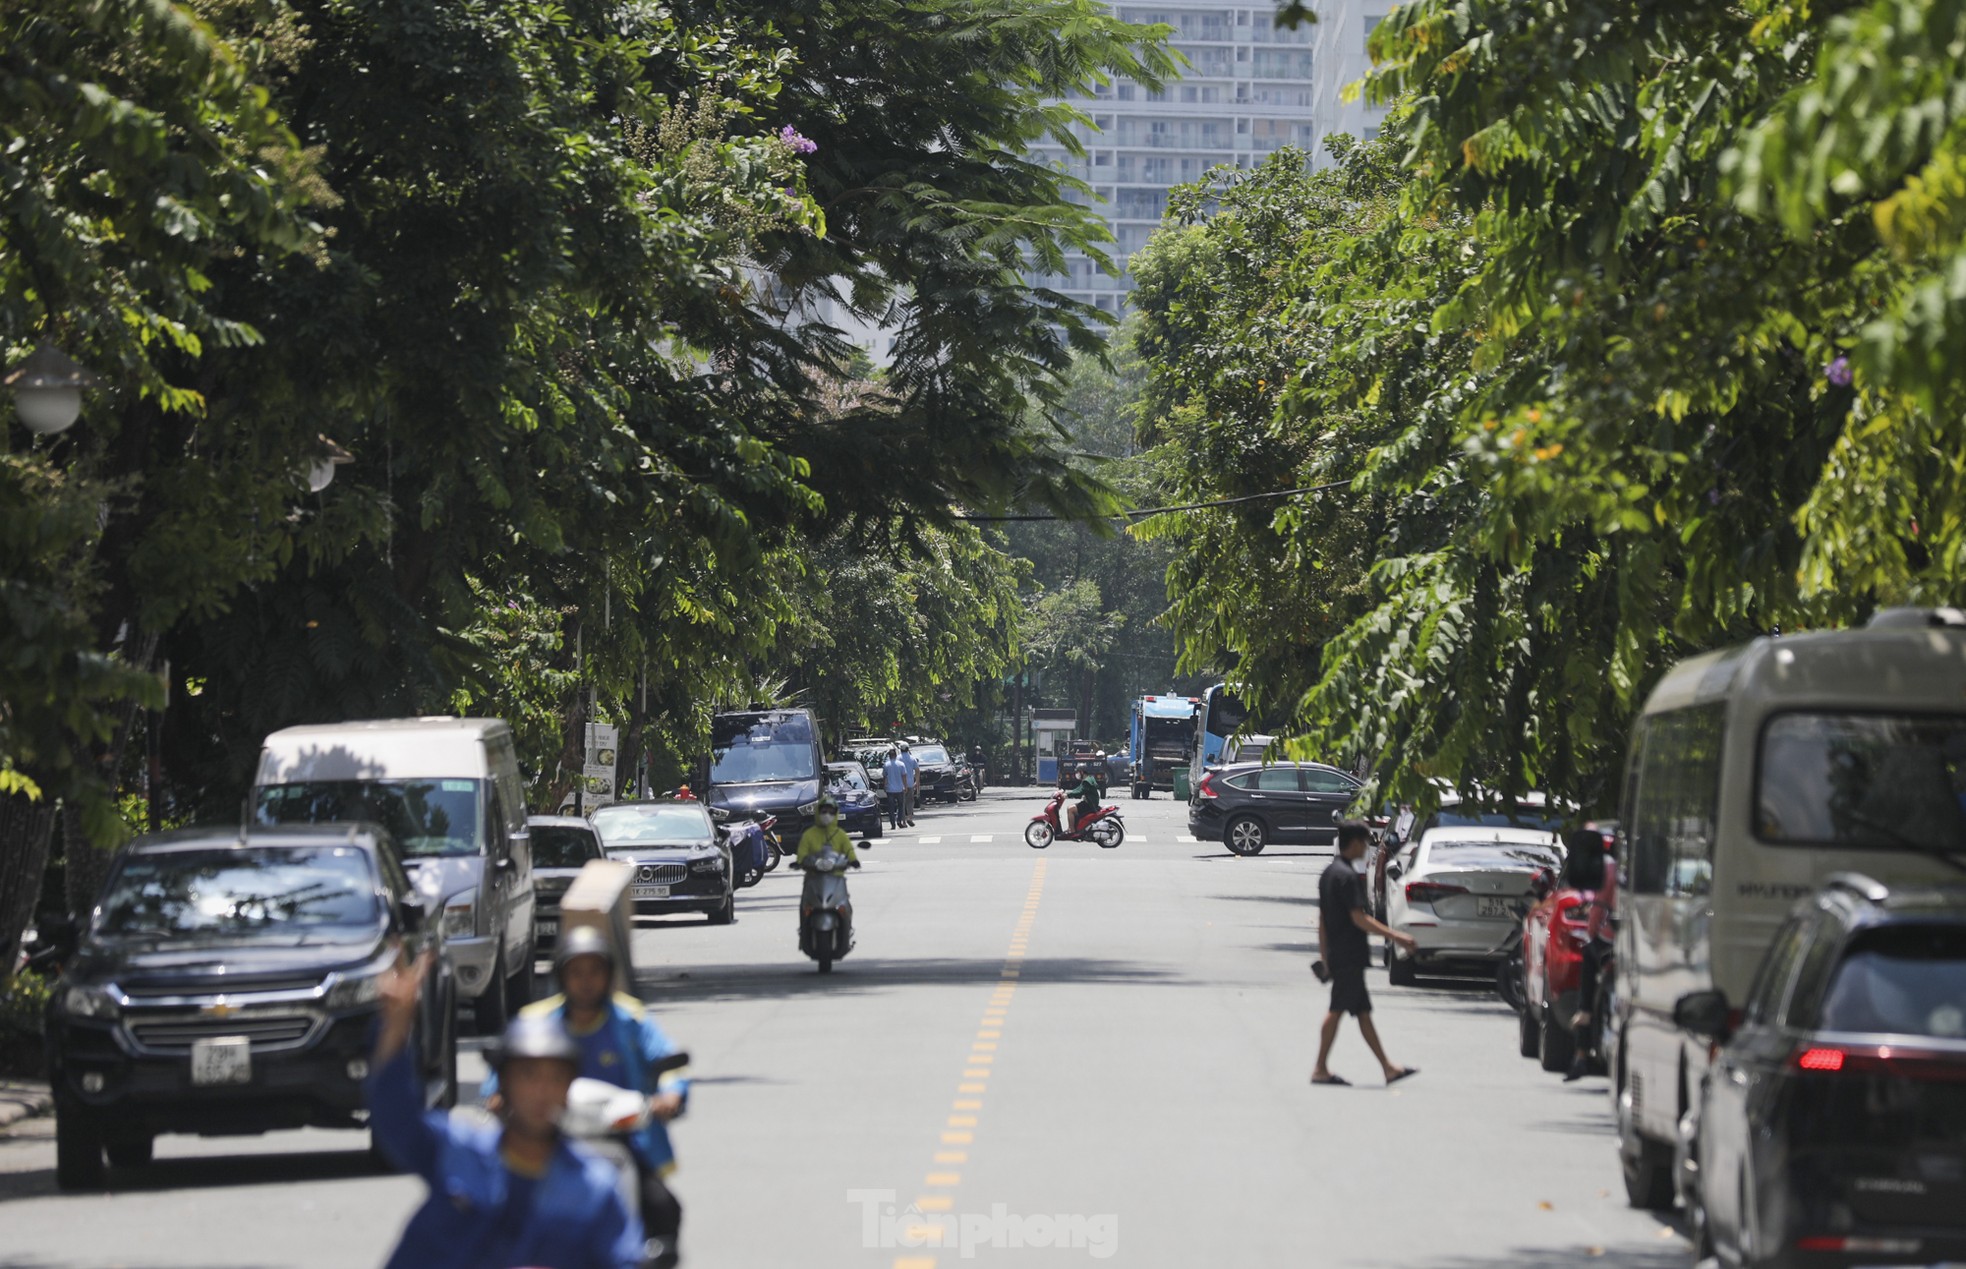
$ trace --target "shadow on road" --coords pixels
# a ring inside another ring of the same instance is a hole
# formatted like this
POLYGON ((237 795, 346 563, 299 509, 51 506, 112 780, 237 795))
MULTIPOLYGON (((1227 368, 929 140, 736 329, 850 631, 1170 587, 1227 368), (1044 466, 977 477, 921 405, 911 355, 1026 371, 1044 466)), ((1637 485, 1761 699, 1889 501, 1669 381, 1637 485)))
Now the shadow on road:
MULTIPOLYGON (((976 959, 910 958, 906 959, 850 958, 836 964, 832 974, 821 976, 810 962, 763 967, 752 964, 701 965, 682 971, 660 970, 637 973, 637 983, 643 998, 666 1003, 770 999, 817 994, 832 996, 891 991, 914 986, 957 985, 993 985, 1001 981, 1005 962, 1002 956, 976 959)), ((1124 961, 1067 957, 1023 959, 1018 982, 1027 987, 1061 984, 1129 984, 1178 985, 1188 980, 1167 971, 1124 961)))
POLYGON ((1517 1248, 1496 1256, 1469 1256, 1421 1263, 1406 1261, 1403 1269, 1576 1269, 1580 1266, 1589 1266, 1593 1269, 1686 1269, 1691 1259, 1686 1244, 1675 1238, 1661 1241, 1657 1247, 1603 1248, 1576 1245, 1554 1248, 1517 1248))
MULTIPOLYGON (((298 1151, 293 1153, 161 1158, 143 1168, 110 1168, 106 1188, 108 1194, 169 1191, 183 1189, 214 1190, 228 1187, 371 1178, 385 1173, 366 1149, 366 1134, 348 1134, 355 1148, 338 1151, 298 1151)), ((0 1203, 58 1195, 53 1168, 0 1174, 0 1203)), ((10 1269, 36 1262, 0 1260, 0 1269, 10 1269)))

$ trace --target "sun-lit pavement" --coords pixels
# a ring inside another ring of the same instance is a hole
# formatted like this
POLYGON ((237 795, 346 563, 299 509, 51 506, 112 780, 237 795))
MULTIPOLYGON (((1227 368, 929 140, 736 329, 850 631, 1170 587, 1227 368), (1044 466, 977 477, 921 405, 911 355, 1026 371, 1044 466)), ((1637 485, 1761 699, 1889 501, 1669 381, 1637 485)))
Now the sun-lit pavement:
MULTIPOLYGON (((1515 1055, 1513 1018, 1483 984, 1443 982, 1400 991, 1371 976, 1380 1025, 1396 1057, 1424 1073, 1386 1091, 1350 1027, 1333 1064, 1359 1086, 1315 1089, 1306 1083, 1324 996, 1310 976, 1316 875, 1329 855, 1285 848, 1248 861, 1184 838, 1184 809, 1165 799, 1125 804, 1131 837, 1117 852, 1068 843, 1033 852, 1020 839, 1037 791, 992 790, 980 805, 924 812, 920 829, 877 842, 853 882, 860 946, 826 978, 797 952, 793 927, 798 878, 780 871, 740 897, 740 922, 722 930, 684 921, 645 927, 636 943, 644 992, 695 1059, 692 1112, 677 1129, 687 1262, 702 1267, 1005 1265, 1550 1267, 1687 1265, 1686 1244, 1653 1217, 1624 1207, 1601 1079, 1566 1086, 1515 1055)), ((231 1140, 162 1139, 151 1170, 115 1175, 111 1196, 57 1196, 46 1120, 0 1143, 0 1266, 346 1266, 378 1263, 420 1194, 419 1182, 369 1173, 357 1134, 317 1132, 231 1140)))

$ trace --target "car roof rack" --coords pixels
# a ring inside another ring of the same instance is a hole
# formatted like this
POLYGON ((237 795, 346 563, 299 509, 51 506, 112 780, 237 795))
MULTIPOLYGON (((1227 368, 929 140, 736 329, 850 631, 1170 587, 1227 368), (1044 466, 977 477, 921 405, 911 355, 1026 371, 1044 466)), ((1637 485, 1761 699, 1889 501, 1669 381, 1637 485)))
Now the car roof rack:
POLYGON ((1872 903, 1881 903, 1889 897, 1890 891, 1886 885, 1866 875, 1852 871, 1842 871, 1830 875, 1824 882, 1824 889, 1846 892, 1872 903))

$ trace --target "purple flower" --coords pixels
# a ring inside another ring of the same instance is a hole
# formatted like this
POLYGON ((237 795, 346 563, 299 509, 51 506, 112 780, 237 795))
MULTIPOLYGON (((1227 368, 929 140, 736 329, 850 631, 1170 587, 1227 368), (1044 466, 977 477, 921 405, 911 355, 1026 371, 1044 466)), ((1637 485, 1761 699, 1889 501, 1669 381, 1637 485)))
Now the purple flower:
POLYGON ((787 124, 778 132, 779 139, 796 154, 807 155, 814 153, 818 148, 817 143, 800 134, 793 125, 787 124))
POLYGON ((1825 376, 1831 384, 1841 387, 1849 386, 1852 381, 1852 371, 1847 357, 1839 354, 1825 368, 1825 376))

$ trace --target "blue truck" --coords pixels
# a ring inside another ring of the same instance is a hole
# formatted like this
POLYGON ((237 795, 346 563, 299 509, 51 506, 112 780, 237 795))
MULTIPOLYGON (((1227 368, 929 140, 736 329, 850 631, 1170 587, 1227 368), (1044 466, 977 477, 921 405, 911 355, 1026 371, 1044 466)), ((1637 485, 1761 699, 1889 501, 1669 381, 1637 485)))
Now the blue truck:
POLYGON ((1198 741, 1198 711, 1201 703, 1197 698, 1175 695, 1148 695, 1135 700, 1132 711, 1129 746, 1131 765, 1131 792, 1134 799, 1150 798, 1153 789, 1173 790, 1176 770, 1187 770, 1193 759, 1198 741))

